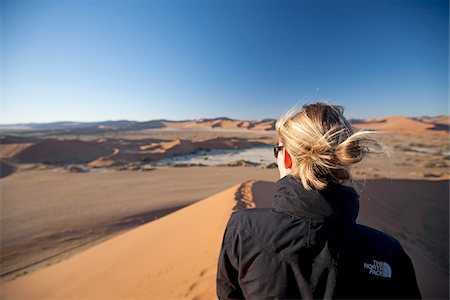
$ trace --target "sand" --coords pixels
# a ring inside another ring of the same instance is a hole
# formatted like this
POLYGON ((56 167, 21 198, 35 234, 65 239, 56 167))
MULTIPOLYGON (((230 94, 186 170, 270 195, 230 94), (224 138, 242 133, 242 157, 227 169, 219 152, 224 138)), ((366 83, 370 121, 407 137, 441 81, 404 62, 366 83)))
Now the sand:
POLYGON ((223 230, 235 204, 234 195, 239 184, 224 191, 167 216, 109 240, 58 264, 6 283, 2 287, 2 296, 10 299, 15 298, 85 298, 112 297, 117 298, 180 299, 184 298, 213 299, 215 294, 215 271, 223 230))
POLYGON ((1 179, 1 251, 2 279, 9 279, 25 272, 29 272, 66 258, 90 246, 116 234, 151 221, 250 178, 265 180, 275 180, 279 171, 275 169, 215 167, 204 168, 200 167, 178 168, 161 167, 149 172, 107 170, 89 173, 72 173, 60 168, 41 170, 22 171, 1 179))
POLYGON ((182 121, 177 122, 169 121, 163 121, 162 123, 166 126, 170 128, 212 128, 235 129, 261 130, 275 130, 275 120, 271 119, 258 121, 236 120, 225 118, 216 118, 214 119, 202 119, 182 121))
MULTIPOLYGON (((249 180, 240 185, 235 185, 221 192, 150 223, 141 226, 95 246, 60 263, 7 282, 2 285, 2 296, 9 299, 28 298, 85 298, 89 299, 108 298, 189 299, 215 299, 215 275, 217 260, 224 228, 233 209, 238 209, 270 206, 274 191, 274 182, 249 180)), ((436 224, 432 232, 426 232, 427 226, 422 226, 421 222, 430 223, 429 217, 435 215, 435 209, 439 209, 448 214, 448 204, 443 197, 447 194, 448 181, 395 181, 375 180, 365 183, 361 201, 361 213, 357 221, 364 224, 372 224, 375 220, 384 227, 385 232, 399 230, 398 225, 407 226, 410 231, 409 240, 395 235, 405 247, 415 265, 420 287, 424 297, 448 297, 448 257, 446 269, 443 265, 445 261, 437 255, 424 247, 428 235, 433 234, 433 239, 442 241, 448 245, 448 220, 436 224), (399 212, 405 215, 420 214, 420 218, 408 219, 408 224, 398 220, 399 212), (437 191, 424 198, 424 190, 430 189, 437 191), (421 216, 422 210, 431 206, 432 211, 421 216), (381 211, 376 218, 370 218, 377 210, 381 211), (411 202, 405 207, 405 201, 411 202), (420 242, 420 236, 426 240, 420 242), (399 193, 405 197, 398 197, 399 193)))
MULTIPOLYGON (((53 131, 40 131, 36 134, 16 132, 2 135, 0 149, 0 158, 17 169, 21 169, 20 165, 29 164, 65 165, 76 164, 83 164, 91 168, 108 168, 116 166, 123 166, 130 163, 137 164, 148 163, 178 155, 187 154, 197 151, 220 149, 242 149, 265 145, 274 145, 277 141, 276 133, 273 129, 274 120, 248 121, 223 118, 179 121, 157 121, 167 127, 147 129, 144 125, 141 130, 127 131, 107 131, 90 129, 84 134, 74 135, 68 128, 67 132, 55 135, 53 131)), ((440 151, 443 157, 436 157, 432 163, 440 168, 448 167, 447 161, 442 162, 442 158, 447 159, 449 151, 448 142, 449 133, 448 122, 448 116, 443 116, 423 118, 412 118, 401 116, 392 116, 379 119, 367 119, 353 124, 356 130, 363 128, 377 130, 390 137, 390 144, 398 144, 397 138, 408 137, 409 140, 401 142, 398 150, 402 152, 422 152, 406 144, 422 144, 423 139, 426 143, 435 136, 443 142, 438 143, 436 151, 440 151)), ((448 171, 432 169, 424 173, 422 177, 434 177, 444 179, 448 175, 448 171)), ((403 178, 416 178, 415 174, 407 175, 403 178)), ((414 162, 404 161, 402 165, 407 166, 414 162)), ((430 162, 426 162, 426 168, 430 168, 430 162)), ((405 153, 401 153, 401 157, 405 157, 405 153)), ((389 175, 378 174, 382 177, 389 175)), ((396 159, 397 163, 402 159, 396 159)))
MULTIPOLYGON (((0 151, 3 169, 8 171, 1 181, 1 295, 7 298, 95 298, 208 299, 215 298, 215 273, 218 251, 226 221, 234 209, 270 206, 279 170, 256 167, 232 167, 142 168, 153 160, 205 149, 239 149, 276 143, 276 133, 269 130, 274 122, 270 120, 255 122, 230 120, 219 118, 161 124, 168 127, 128 132, 89 131, 84 134, 31 137, 8 136, 1 139, 0 151), (83 172, 83 167, 92 168, 96 172, 72 173, 68 171, 74 162, 80 165, 74 169, 83 172), (137 171, 117 171, 117 164, 137 171)), ((423 297, 448 298, 448 197, 449 171, 448 116, 419 119, 394 116, 355 124, 355 128, 369 128, 384 131, 383 139, 391 150, 391 156, 373 156, 354 167, 355 178, 367 180, 360 187, 363 197, 359 221, 384 231, 399 239, 413 260, 423 297)))
POLYGON ((212 138, 194 139, 184 139, 178 138, 166 140, 162 139, 151 139, 147 138, 138 140, 133 139, 131 140, 120 138, 108 139, 102 138, 94 140, 64 139, 47 138, 39 141, 33 144, 27 143, 14 143, 1 145, 1 154, 0 158, 6 159, 13 164, 21 164, 40 163, 52 165, 87 164, 85 165, 92 168, 109 167, 116 165, 123 165, 129 163, 147 163, 178 155, 187 154, 202 150, 225 149, 241 149, 274 144, 272 141, 264 138, 256 138, 228 137, 217 136, 212 138))
POLYGON ((445 118, 430 119, 431 121, 427 122, 414 119, 402 116, 392 116, 378 119, 367 119, 362 122, 357 124, 351 125, 357 129, 367 128, 380 131, 402 133, 410 133, 430 135, 448 135, 448 127, 435 126, 442 123, 445 118))

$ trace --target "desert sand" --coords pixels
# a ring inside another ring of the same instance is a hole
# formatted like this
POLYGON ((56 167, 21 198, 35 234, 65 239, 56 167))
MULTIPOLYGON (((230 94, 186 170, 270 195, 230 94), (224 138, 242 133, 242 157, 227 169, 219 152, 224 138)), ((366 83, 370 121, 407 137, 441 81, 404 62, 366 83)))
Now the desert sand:
POLYGON ((13 278, 18 275, 27 273, 70 256, 104 239, 151 221, 223 190, 230 186, 252 178, 263 180, 275 180, 278 172, 274 169, 217 167, 200 167, 178 168, 161 167, 148 172, 106 170, 88 173, 73 173, 60 168, 45 170, 35 170, 19 172, 0 181, 2 189, 1 250, 2 280, 13 278))
POLYGON ((165 217, 145 225, 109 240, 58 264, 6 283, 2 288, 3 298, 111 298, 146 298, 151 299, 192 298, 213 299, 215 294, 215 271, 218 252, 220 248, 221 234, 235 204, 234 195, 239 184, 224 191, 165 217))
MULTIPOLYGON (((1 179, 1 296, 7 298, 95 298, 208 299, 215 298, 215 271, 218 253, 226 221, 233 210, 257 207, 270 207, 278 171, 260 163, 250 167, 200 167, 154 166, 154 161, 187 153, 217 149, 241 149, 276 144, 276 134, 273 130, 274 120, 245 121, 218 118, 182 121, 153 121, 130 124, 128 131, 116 124, 100 125, 84 129, 19 132, 2 134, 0 147, 1 179)), ((448 116, 418 118, 394 117, 354 122, 355 129, 368 128, 382 131, 382 139, 390 149, 390 156, 374 155, 354 167, 353 171, 361 193, 361 213, 358 221, 388 233, 399 239, 413 260, 423 297, 448 298, 448 205, 449 163, 448 116)))
MULTIPOLYGON (((2 296, 9 299, 38 298, 52 299, 71 298, 97 299, 102 298, 193 299, 215 299, 215 274, 222 236, 227 221, 233 210, 270 206, 274 190, 274 182, 250 180, 233 186, 221 192, 150 223, 143 225, 95 246, 60 263, 4 283, 2 287, 2 296)), ((403 181, 375 180, 370 182, 359 182, 357 190, 363 189, 360 214, 358 222, 389 231, 400 240, 411 257, 415 266, 419 284, 424 297, 448 297, 448 257, 446 257, 446 244, 448 247, 448 204, 445 199, 448 189, 448 181, 403 181), (425 191, 430 189, 436 192, 424 199, 425 191), (402 237, 402 226, 408 229, 402 237), (429 245, 431 240, 441 244, 429 245), (436 220, 429 219, 437 214, 436 220), (415 218, 409 218, 410 214, 414 214, 415 218), (421 208, 426 207, 425 213, 421 208)))
POLYGON ((368 119, 356 124, 351 124, 357 129, 366 128, 381 131, 400 133, 409 133, 431 135, 448 135, 448 116, 436 118, 420 119, 415 119, 402 116, 392 116, 383 118, 375 119, 368 119))

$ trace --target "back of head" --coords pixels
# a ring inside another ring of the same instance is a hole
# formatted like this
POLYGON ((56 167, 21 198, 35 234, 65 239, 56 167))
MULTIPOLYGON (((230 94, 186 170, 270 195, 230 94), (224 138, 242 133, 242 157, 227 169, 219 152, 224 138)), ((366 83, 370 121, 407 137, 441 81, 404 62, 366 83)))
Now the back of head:
POLYGON ((380 153, 388 150, 381 141, 375 137, 376 132, 371 130, 361 130, 355 133, 350 124, 343 114, 344 107, 320 102, 312 104, 304 105, 300 111, 296 112, 292 109, 282 116, 275 125, 279 140, 291 156, 293 164, 291 171, 291 175, 299 177, 305 189, 324 189, 329 182, 340 183, 351 178, 350 166, 361 161, 368 152, 380 153))

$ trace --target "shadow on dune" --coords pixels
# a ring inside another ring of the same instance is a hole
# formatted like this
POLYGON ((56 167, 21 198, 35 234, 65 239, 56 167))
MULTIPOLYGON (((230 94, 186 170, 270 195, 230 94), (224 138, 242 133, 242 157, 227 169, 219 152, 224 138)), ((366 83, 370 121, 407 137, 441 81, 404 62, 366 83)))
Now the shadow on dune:
POLYGON ((0 178, 3 178, 8 176, 14 173, 16 169, 14 166, 2 160, 0 160, 0 178))
MULTIPOLYGON (((449 293, 448 275, 449 267, 448 255, 449 243, 449 205, 448 201, 449 181, 403 180, 377 179, 378 180, 357 181, 356 189, 360 195, 360 210, 357 222, 380 230, 398 239, 410 256, 414 264, 420 289, 424 298, 443 298, 448 299, 449 293)), ((264 181, 251 182, 251 191, 253 207, 271 207, 273 197, 275 193, 275 183, 264 181)))
POLYGON ((428 130, 441 131, 450 131, 450 126, 445 124, 434 124, 434 127, 428 129, 428 130))
POLYGON ((82 250, 104 241, 116 235, 143 224, 148 223, 180 209, 188 205, 183 205, 124 217, 114 222, 109 220, 86 228, 75 228, 75 229, 53 232, 32 238, 21 243, 15 243, 11 246, 2 242, 0 259, 1 267, 0 281, 5 281, 35 270, 45 265, 50 265, 65 259, 82 250), (35 254, 30 256, 30 252, 35 254))

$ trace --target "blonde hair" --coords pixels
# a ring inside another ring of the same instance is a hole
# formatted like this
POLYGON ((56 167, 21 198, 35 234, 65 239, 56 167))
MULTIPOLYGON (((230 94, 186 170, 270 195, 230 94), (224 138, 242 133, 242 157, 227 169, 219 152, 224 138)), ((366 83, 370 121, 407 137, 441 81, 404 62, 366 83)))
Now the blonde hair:
POLYGON ((312 104, 304 105, 298 113, 294 107, 288 111, 276 122, 275 127, 279 139, 291 156, 292 162, 291 175, 298 177, 306 190, 319 189, 324 189, 330 182, 339 183, 352 178, 350 166, 361 161, 369 153, 389 153, 387 147, 375 136, 376 132, 372 130, 362 129, 355 133, 347 119, 343 115, 344 107, 321 102, 312 104))

